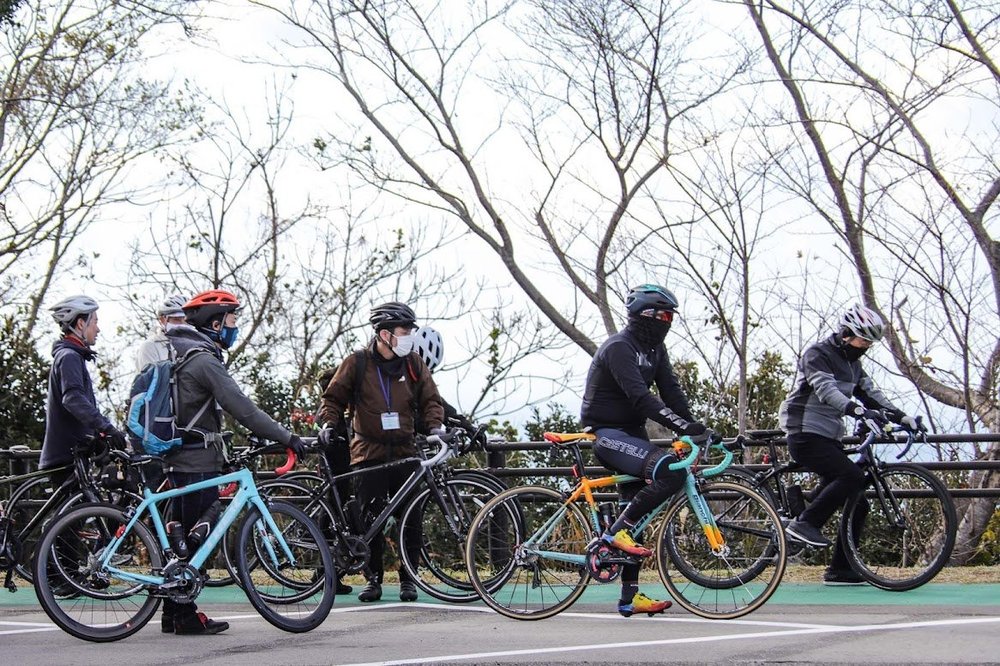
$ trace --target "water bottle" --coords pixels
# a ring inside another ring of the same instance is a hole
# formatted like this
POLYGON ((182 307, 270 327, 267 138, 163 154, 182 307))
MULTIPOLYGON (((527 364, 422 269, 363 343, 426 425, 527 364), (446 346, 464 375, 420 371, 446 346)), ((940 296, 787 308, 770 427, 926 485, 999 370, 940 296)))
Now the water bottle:
POLYGON ((791 513, 791 517, 798 517, 805 509, 806 504, 803 492, 801 486, 794 484, 786 487, 786 494, 789 512, 791 513))
POLYGON ((598 508, 600 515, 600 519, 602 528, 605 533, 609 532, 611 526, 615 520, 615 503, 607 502, 599 505, 598 508))

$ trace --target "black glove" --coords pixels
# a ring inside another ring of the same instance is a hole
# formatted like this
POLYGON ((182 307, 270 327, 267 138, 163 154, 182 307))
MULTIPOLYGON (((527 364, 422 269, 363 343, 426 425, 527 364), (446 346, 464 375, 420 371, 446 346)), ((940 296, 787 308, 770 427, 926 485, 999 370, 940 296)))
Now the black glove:
POLYGON ((326 424, 319 432, 316 439, 323 449, 326 449, 344 442, 344 438, 338 434, 336 429, 335 429, 326 424))
POLYGON ((295 454, 297 458, 302 458, 307 452, 306 446, 302 439, 297 435, 293 434, 286 446, 289 449, 295 454))
POLYGON ((124 433, 113 426, 109 427, 97 433, 97 439, 105 446, 109 449, 118 450, 124 450, 126 447, 127 439, 124 433))
POLYGON ((704 424, 696 421, 691 421, 680 427, 677 431, 680 435, 691 437, 692 442, 699 445, 706 442, 711 432, 704 424))
POLYGON ((846 414, 860 420, 870 420, 877 424, 880 428, 888 424, 889 422, 885 415, 879 410, 869 409, 859 404, 851 402, 847 407, 846 414))

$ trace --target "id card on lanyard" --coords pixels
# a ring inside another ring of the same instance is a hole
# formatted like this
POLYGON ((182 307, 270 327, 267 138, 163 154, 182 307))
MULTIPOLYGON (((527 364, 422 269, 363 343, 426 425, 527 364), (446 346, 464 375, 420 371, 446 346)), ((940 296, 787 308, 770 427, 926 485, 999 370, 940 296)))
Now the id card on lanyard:
POLYGON ((395 430, 400 429, 400 420, 398 412, 392 411, 389 388, 387 386, 380 368, 377 368, 378 376, 381 390, 386 404, 387 410, 381 414, 381 423, 383 431, 395 430))

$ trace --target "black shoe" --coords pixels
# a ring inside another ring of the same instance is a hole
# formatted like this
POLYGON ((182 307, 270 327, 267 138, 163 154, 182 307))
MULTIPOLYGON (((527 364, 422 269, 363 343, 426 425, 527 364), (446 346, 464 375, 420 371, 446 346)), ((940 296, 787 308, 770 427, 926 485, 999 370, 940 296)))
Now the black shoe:
POLYGON ((808 523, 797 519, 787 525, 785 529, 786 534, 793 539, 800 541, 812 546, 825 548, 831 546, 832 542, 824 536, 819 529, 808 523))
POLYGON ((380 600, 382 595, 382 589, 380 584, 373 581, 369 581, 358 596, 358 599, 362 602, 372 602, 380 600))
POLYGON ((193 615, 187 615, 175 618, 174 623, 174 633, 177 635, 200 635, 217 634, 229 629, 229 623, 220 621, 211 620, 203 612, 199 612, 193 615))
POLYGON ((855 586, 867 584, 866 582, 859 574, 852 570, 837 570, 827 569, 823 575, 824 585, 831 586, 855 586))
POLYGON ((174 633, 175 629, 174 622, 174 617, 169 615, 165 614, 161 614, 161 633, 174 633))
POLYGON ((335 591, 336 595, 344 595, 349 594, 353 591, 353 587, 342 582, 342 580, 338 579, 336 585, 336 589, 335 591))
POLYGON ((414 582, 410 581, 402 581, 400 584, 400 588, 399 597, 402 602, 412 602, 417 600, 418 593, 414 582))

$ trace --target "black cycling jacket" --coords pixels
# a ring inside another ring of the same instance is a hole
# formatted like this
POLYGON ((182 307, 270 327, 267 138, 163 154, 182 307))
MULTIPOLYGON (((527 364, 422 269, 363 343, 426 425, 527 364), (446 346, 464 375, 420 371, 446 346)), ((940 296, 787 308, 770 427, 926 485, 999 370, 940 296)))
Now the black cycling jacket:
POLYGON ((581 422, 586 427, 611 427, 634 431, 645 426, 646 420, 650 419, 676 431, 693 420, 687 399, 674 374, 664 344, 645 348, 627 328, 611 336, 600 347, 593 358, 588 374, 581 409, 581 422), (651 393, 650 388, 655 382, 660 398, 651 393))

